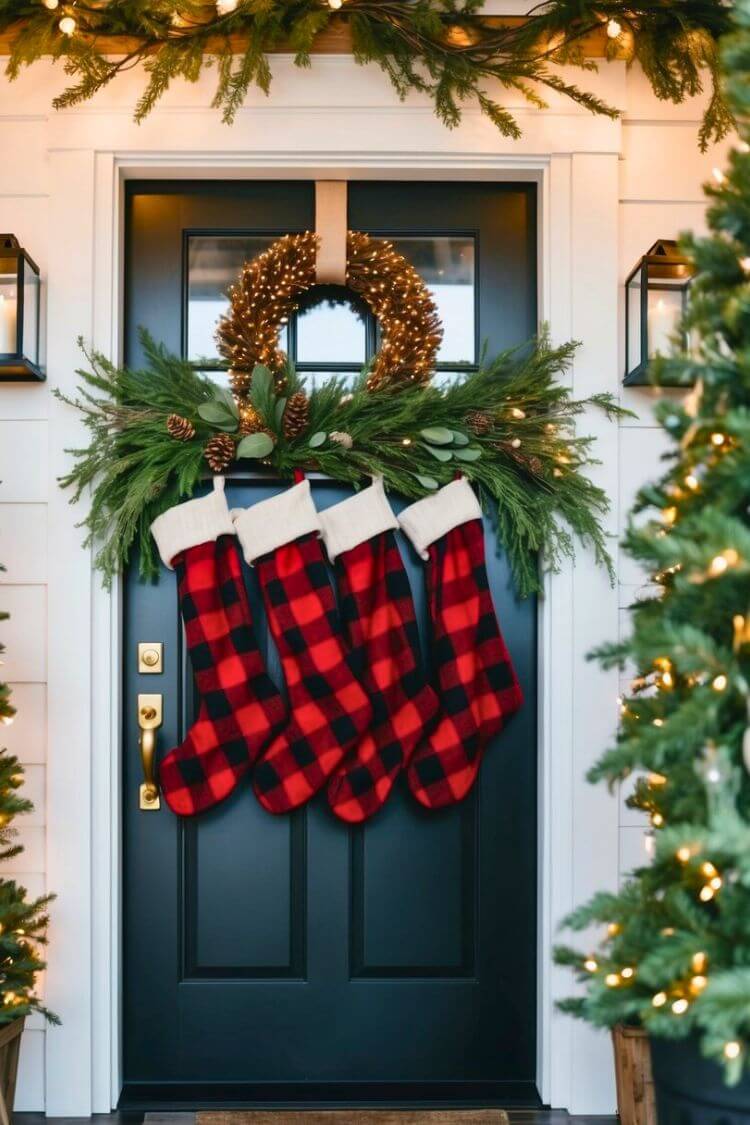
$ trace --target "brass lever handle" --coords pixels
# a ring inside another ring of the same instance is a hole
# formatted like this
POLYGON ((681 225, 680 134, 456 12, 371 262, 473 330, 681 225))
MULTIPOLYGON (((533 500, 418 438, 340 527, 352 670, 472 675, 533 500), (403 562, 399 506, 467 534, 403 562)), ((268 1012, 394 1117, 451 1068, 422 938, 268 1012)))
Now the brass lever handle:
POLYGON ((160 806, 159 792, 155 770, 156 748, 156 732, 162 723, 162 696, 158 694, 138 694, 138 722, 140 731, 139 742, 144 781, 140 786, 140 809, 144 811, 158 810, 160 806))

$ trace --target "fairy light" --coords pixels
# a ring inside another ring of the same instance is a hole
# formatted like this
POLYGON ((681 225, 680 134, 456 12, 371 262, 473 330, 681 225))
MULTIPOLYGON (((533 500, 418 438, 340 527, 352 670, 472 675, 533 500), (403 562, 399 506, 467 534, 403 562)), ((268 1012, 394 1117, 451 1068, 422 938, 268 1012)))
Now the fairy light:
POLYGON ((693 852, 691 848, 683 844, 675 853, 676 857, 681 863, 686 864, 691 860, 693 852))
POLYGON ((710 437, 711 442, 715 447, 719 448, 723 446, 726 442, 726 435, 721 432, 716 431, 712 433, 710 437))
POLYGON ((711 685, 714 691, 719 692, 723 692, 726 688, 728 684, 728 680, 725 674, 721 673, 714 678, 711 685))
POLYGON ((726 182, 726 177, 722 170, 715 166, 712 170, 712 174, 717 184, 722 185, 726 182))
POLYGON ((621 977, 619 973, 608 973, 605 978, 605 982, 607 986, 613 988, 618 987, 621 983, 621 977))
POLYGON ((738 1058, 741 1053, 742 1048, 740 1043, 737 1041, 729 1041, 724 1044, 723 1051, 724 1057, 731 1061, 738 1058))
POLYGON ((598 969, 598 963, 593 957, 589 957, 584 961, 583 966, 589 973, 595 973, 598 969))
POLYGON ((658 991, 652 998, 651 1002, 653 1006, 657 1008, 662 1007, 666 1004, 668 998, 666 992, 662 991, 658 991))
POLYGON ((689 1002, 686 998, 682 997, 677 999, 672 1003, 671 1008, 674 1014, 681 1015, 686 1012, 689 1006, 689 1002))
POLYGON ((652 720, 652 725, 660 729, 664 724, 664 720, 660 718, 656 718, 652 720))
POLYGON ((633 978, 635 974, 635 970, 632 966, 628 966, 620 969, 620 974, 622 978, 628 980, 633 978))
MULTIPOLYGON (((662 773, 650 772, 647 779, 649 787, 661 787, 667 783, 667 778, 662 773)), ((654 720, 654 723, 661 723, 661 720, 654 720)))
POLYGON ((606 27, 606 32, 609 39, 617 39, 620 35, 622 31, 621 24, 616 19, 612 18, 608 20, 606 27))
POLYGON ((328 0, 328 4, 331 9, 336 10, 342 9, 343 0, 328 0))
POLYGON ((526 418, 526 413, 522 409, 517 407, 513 407, 510 412, 512 417, 515 419, 521 420, 526 418))
POLYGON ((659 811, 654 811, 651 815, 651 822, 654 827, 659 828, 663 826, 665 822, 663 815, 659 811))
POLYGON ((616 922, 610 922, 607 926, 607 934, 611 937, 615 936, 621 932, 621 925, 616 922))
POLYGON ((715 892, 709 883, 700 888, 699 897, 702 902, 709 902, 714 898, 715 892))
POLYGON ((59 22, 58 26, 61 33, 66 36, 69 37, 75 33, 77 26, 76 20, 71 15, 65 15, 59 22))
POLYGON ((59 0, 43 0, 44 6, 49 10, 53 11, 57 9, 59 5, 59 0))
POLYGON ((693 994, 696 995, 700 994, 706 987, 708 983, 707 977, 701 974, 696 974, 690 980, 690 989, 693 994))
POLYGON ((693 491, 699 491, 700 483, 697 477, 693 473, 689 473, 685 478, 684 482, 687 488, 693 491))
POLYGON ((662 510, 661 515, 661 519, 665 526, 672 526, 676 521, 679 512, 675 506, 670 506, 662 510))
POLYGON ((230 14, 236 10, 238 6, 239 0, 216 0, 216 7, 217 13, 220 17, 230 14))

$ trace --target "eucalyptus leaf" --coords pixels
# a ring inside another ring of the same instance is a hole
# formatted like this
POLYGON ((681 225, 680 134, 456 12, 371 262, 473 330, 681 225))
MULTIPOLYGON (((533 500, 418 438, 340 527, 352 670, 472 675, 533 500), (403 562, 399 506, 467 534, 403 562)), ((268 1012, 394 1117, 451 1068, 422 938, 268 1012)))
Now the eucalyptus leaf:
POLYGON ((437 460, 443 462, 447 462, 451 460, 453 456, 453 452, 449 450, 444 449, 433 446, 426 443, 421 443, 424 449, 425 449, 437 460))
POLYGON ((433 445, 450 445, 453 441, 453 431, 444 427, 437 426, 426 428, 420 431, 420 435, 423 440, 433 445))
POLYGON ((439 488, 439 482, 428 476, 416 473, 414 475, 418 482, 425 488, 431 490, 435 490, 439 488))
POLYGON ((204 421, 217 428, 231 432, 236 430, 238 426, 238 419, 230 412, 225 404, 216 400, 202 403, 198 406, 197 413, 204 421))
POLYGON ((273 450, 275 444, 273 438, 269 434, 262 432, 258 432, 244 437, 238 444, 236 454, 237 458, 262 458, 268 456, 273 450))
POLYGON ((453 430, 452 433, 454 446, 462 447, 468 445, 470 441, 469 437, 466 434, 459 431, 453 430))
POLYGON ((235 419, 239 419, 239 411, 236 399, 233 394, 229 389, 218 384, 215 384, 214 389, 215 402, 224 405, 235 419))
POLYGON ((471 448, 459 449, 454 450, 454 455, 456 459, 465 462, 476 462, 482 455, 482 450, 477 447, 469 447, 471 448))
POLYGON ((318 431, 311 436, 308 443, 311 448, 317 448, 323 445, 326 441, 328 436, 326 432, 318 431))

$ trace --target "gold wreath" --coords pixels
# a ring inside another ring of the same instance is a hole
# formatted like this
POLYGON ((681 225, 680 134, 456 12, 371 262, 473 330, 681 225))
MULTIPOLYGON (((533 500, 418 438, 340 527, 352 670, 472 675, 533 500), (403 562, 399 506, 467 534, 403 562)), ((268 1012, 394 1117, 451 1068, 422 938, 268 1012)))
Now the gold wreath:
MULTIPOLYGON (((434 302, 418 272, 387 240, 375 239, 362 232, 348 232, 346 285, 363 299, 378 320, 381 332, 381 347, 373 359, 367 383, 368 390, 401 383, 427 383, 431 377, 443 332, 434 302)), ((280 237, 268 249, 244 265, 238 282, 230 288, 230 313, 219 321, 217 336, 220 352, 229 363, 233 391, 240 399, 247 394, 256 364, 266 365, 282 383, 287 357, 278 346, 279 331, 298 306, 301 295, 316 284, 315 267, 318 237, 311 232, 280 237)))

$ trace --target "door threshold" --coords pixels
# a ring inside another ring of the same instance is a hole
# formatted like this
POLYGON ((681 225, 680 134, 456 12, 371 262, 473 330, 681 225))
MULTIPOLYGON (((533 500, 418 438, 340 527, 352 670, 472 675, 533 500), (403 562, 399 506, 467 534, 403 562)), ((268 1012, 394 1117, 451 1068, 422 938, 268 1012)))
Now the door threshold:
POLYGON ((118 1110, 133 1112, 166 1111, 186 1111, 202 1109, 324 1109, 377 1107, 392 1108, 456 1109, 461 1108, 512 1108, 545 1109, 533 1082, 515 1081, 464 1082, 280 1083, 269 1082, 247 1083, 126 1083, 118 1103, 118 1110))

